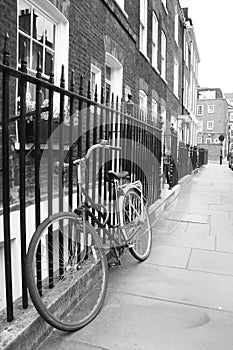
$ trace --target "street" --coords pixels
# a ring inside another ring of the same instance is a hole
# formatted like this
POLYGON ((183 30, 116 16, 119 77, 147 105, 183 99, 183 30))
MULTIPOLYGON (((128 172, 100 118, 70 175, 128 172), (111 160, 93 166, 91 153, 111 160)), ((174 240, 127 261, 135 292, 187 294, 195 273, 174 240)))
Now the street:
POLYGON ((127 253, 122 262, 122 266, 111 268, 108 294, 103 308, 95 320, 83 329, 77 332, 68 334, 56 331, 40 346, 39 350, 105 349, 112 350, 124 349, 153 350, 212 350, 216 349, 231 350, 233 345, 233 207, 232 203, 233 183, 233 173, 224 160, 223 165, 216 163, 210 163, 197 174, 190 177, 175 201, 160 217, 153 227, 153 246, 151 254, 147 261, 143 263, 139 263, 127 253))

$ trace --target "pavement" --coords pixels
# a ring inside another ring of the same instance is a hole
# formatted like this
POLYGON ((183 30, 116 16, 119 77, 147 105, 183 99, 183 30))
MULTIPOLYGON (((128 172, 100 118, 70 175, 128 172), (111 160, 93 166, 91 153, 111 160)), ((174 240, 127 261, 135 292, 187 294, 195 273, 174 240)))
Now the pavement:
POLYGON ((210 163, 195 175, 190 176, 171 205, 164 210, 157 219, 153 220, 153 245, 150 257, 143 263, 139 263, 128 253, 123 257, 122 266, 111 268, 108 293, 103 307, 96 319, 83 329, 73 333, 64 333, 56 330, 39 346, 38 350, 101 350, 132 350, 233 350, 233 186, 233 173, 224 161, 223 165, 210 163))

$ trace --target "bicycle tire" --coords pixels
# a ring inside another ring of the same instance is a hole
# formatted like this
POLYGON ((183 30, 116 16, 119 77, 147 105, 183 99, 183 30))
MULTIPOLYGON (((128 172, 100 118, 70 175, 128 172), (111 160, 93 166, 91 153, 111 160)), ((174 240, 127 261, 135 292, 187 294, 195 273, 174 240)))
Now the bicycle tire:
POLYGON ((75 331, 85 326, 95 318, 99 312, 104 302, 106 294, 108 279, 108 268, 106 256, 100 238, 92 227, 87 221, 83 222, 78 220, 75 213, 63 213, 65 212, 52 215, 39 225, 32 238, 28 250, 26 260, 26 274, 27 284, 32 301, 35 307, 42 318, 53 327, 63 331, 75 331))
POLYGON ((152 245, 152 232, 149 220, 147 209, 144 201, 141 197, 141 193, 134 189, 129 189, 123 197, 121 204, 120 214, 121 220, 122 230, 125 237, 129 244, 129 250, 133 257, 142 262, 146 260, 150 254, 152 245), (142 219, 141 213, 143 213, 143 217, 142 219))

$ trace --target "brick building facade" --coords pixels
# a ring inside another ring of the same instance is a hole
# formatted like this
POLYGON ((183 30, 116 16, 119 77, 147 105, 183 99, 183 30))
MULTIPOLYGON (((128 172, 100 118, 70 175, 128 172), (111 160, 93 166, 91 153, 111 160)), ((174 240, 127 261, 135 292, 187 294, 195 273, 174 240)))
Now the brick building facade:
MULTIPOLYGON (((178 131, 179 140, 195 146, 195 100, 197 85, 197 66, 199 59, 192 22, 188 16, 187 9, 182 10, 178 0, 167 1, 155 0, 151 1, 145 0, 94 0, 90 1, 58 0, 35 1, 23 0, 5 2, 0 0, 1 15, 0 30, 0 40, 3 44, 6 27, 10 37, 10 65, 19 68, 24 42, 26 46, 26 55, 29 74, 35 75, 37 53, 41 52, 42 62, 42 72, 46 78, 53 58, 55 85, 59 85, 62 63, 65 68, 66 87, 68 87, 71 71, 74 70, 77 87, 80 74, 84 76, 84 92, 89 79, 91 82, 93 99, 96 84, 98 88, 98 101, 100 102, 101 85, 104 89, 105 101, 109 100, 112 93, 124 103, 130 94, 136 110, 143 111, 144 115, 152 114, 155 121, 163 121, 164 134, 169 136, 171 124, 178 131), (183 115, 186 120, 178 118, 183 115)), ((15 115, 16 107, 15 82, 12 81, 11 106, 11 115, 15 115)), ((12 149, 17 148, 17 125, 11 123, 12 149)), ((29 86, 27 97, 29 106, 35 102, 35 91, 31 91, 29 86)), ((17 155, 12 153, 12 160, 17 165, 17 155)), ((165 147, 169 151, 170 144, 168 136, 165 147)), ((12 182, 17 177, 12 174, 12 182)), ((15 199, 18 194, 12 194, 15 199)), ((12 189, 18 187, 13 184, 12 189)))
MULTIPOLYGON (((147 121, 148 114, 158 126, 163 122, 162 140, 165 144, 163 150, 171 152, 170 134, 172 125, 178 134, 180 140, 187 144, 195 145, 195 100, 197 85, 197 68, 199 57, 192 23, 186 12, 181 8, 178 0, 22 0, 0 0, 0 44, 3 49, 4 37, 7 31, 10 38, 10 66, 20 69, 20 60, 24 50, 27 60, 28 74, 36 75, 37 56, 39 52, 42 60, 42 76, 48 79, 50 68, 54 67, 54 85, 60 85, 61 65, 65 67, 65 85, 68 89, 71 74, 74 70, 77 93, 81 74, 84 79, 84 91, 86 91, 89 79, 91 84, 91 96, 93 100, 96 86, 98 93, 97 99, 100 103, 101 87, 104 92, 104 103, 108 103, 113 93, 124 106, 131 94, 135 111, 147 121)), ((11 218, 19 216, 19 160, 18 128, 16 122, 10 122, 11 143, 10 156, 11 171, 10 176, 10 202, 16 205, 11 218)), ((27 151, 26 164, 26 196, 30 201, 30 205, 34 203, 33 190, 34 182, 34 158, 27 151)), ((13 257, 14 255, 13 273, 15 277, 15 297, 19 296, 20 257, 18 256, 20 231, 14 230, 13 257)), ((17 110, 17 88, 15 80, 11 78, 10 117, 14 117, 17 110)), ((28 86, 26 99, 28 108, 35 106, 35 89, 28 86)), ((3 261, 3 239, 0 234, 0 261, 3 261)), ((2 207, 2 186, 0 177, 0 204, 2 207)), ((0 310, 3 306, 5 297, 0 295, 0 310)), ((0 276, 4 276, 2 268, 4 264, 0 262, 0 276)), ((28 217, 34 216, 34 209, 30 211, 28 217)), ((1 149, 0 152, 0 168, 4 166, 1 162, 1 149)), ((0 105, 0 120, 2 120, 2 110, 0 105)), ((46 90, 42 99, 47 100, 46 90)), ((0 226, 3 218, 0 214, 0 226)))

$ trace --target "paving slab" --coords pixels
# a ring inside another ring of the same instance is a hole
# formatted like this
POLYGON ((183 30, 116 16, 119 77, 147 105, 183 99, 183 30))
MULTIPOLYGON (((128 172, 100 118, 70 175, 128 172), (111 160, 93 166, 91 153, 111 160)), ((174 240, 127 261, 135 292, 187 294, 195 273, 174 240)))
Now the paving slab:
POLYGON ((191 252, 191 248, 188 248, 172 246, 157 244, 152 247, 152 249, 151 254, 145 263, 174 267, 181 268, 186 268, 188 263, 191 252))
POLYGON ((221 215, 220 217, 218 216, 211 216, 210 221, 210 230, 212 234, 217 236, 230 238, 232 236, 233 238, 233 221, 231 218, 221 215))
POLYGON ((209 204, 209 209, 212 210, 219 211, 228 212, 233 210, 233 205, 225 205, 221 204, 219 205, 209 204))
POLYGON ((230 234, 226 230, 224 235, 221 235, 221 231, 220 231, 218 236, 216 236, 216 251, 229 253, 233 253, 233 238, 232 234, 230 234))
POLYGON ((196 248, 212 250, 216 250, 216 240, 215 236, 209 233, 209 225, 205 224, 196 224, 192 223, 182 222, 169 221, 166 225, 166 229, 163 231, 157 231, 155 226, 153 229, 154 237, 154 244, 170 245, 189 248, 196 248))
POLYGON ((231 253, 213 252, 215 251, 199 250, 193 249, 191 253, 188 268, 189 269, 208 272, 214 273, 218 274, 231 275, 233 276, 233 254, 231 253))
POLYGON ((216 309, 221 309, 233 312, 233 277, 231 276, 188 270, 148 264, 140 264, 132 261, 130 264, 128 263, 112 272, 110 278, 110 286, 111 290, 136 295, 140 295, 145 297, 193 305, 216 309))
POLYGON ((64 335, 63 333, 56 331, 49 340, 44 342, 38 350, 45 350, 66 349, 71 350, 75 349, 84 350, 100 349, 123 350, 188 350, 211 350, 216 349, 232 350, 233 338, 232 330, 233 326, 233 318, 231 314, 225 312, 208 310, 203 308, 189 307, 185 305, 158 301, 139 296, 123 294, 114 292, 109 293, 105 304, 97 318, 87 327, 75 333, 64 335))

